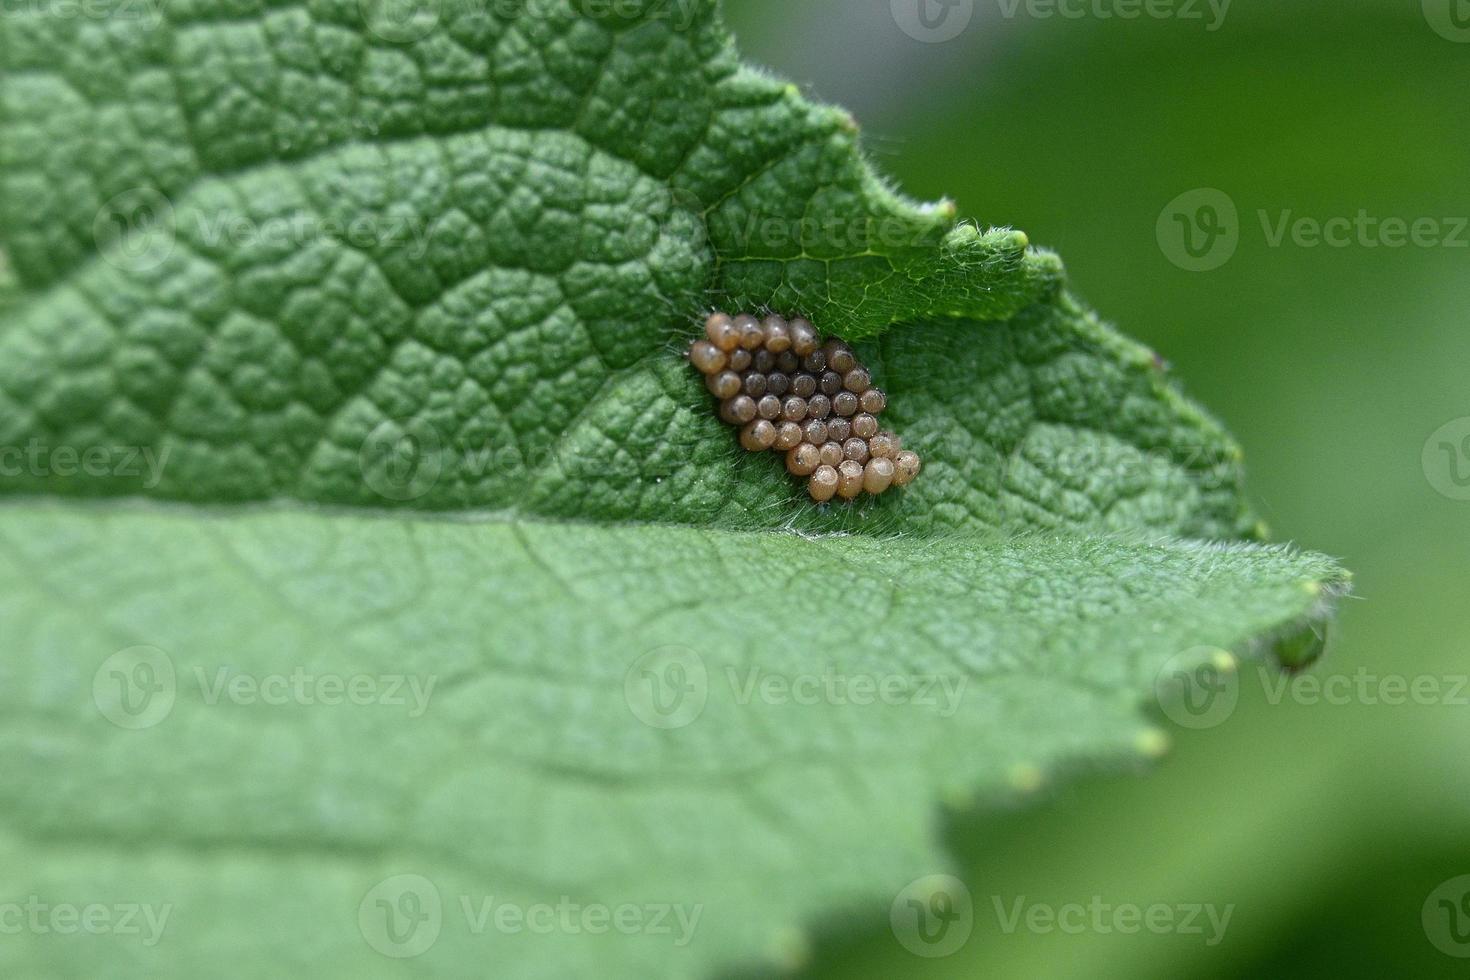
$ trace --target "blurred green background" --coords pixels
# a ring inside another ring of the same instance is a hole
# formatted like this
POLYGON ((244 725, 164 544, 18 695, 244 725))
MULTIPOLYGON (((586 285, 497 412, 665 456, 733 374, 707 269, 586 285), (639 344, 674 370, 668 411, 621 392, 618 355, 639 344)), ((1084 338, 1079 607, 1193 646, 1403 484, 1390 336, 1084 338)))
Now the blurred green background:
POLYGON ((1092 775, 1041 791, 1033 805, 997 815, 951 814, 948 830, 975 902, 975 931, 960 953, 922 961, 895 943, 882 916, 835 922, 815 941, 809 972, 822 977, 873 976, 1467 976, 1470 964, 1436 948, 1420 914, 1437 885, 1470 871, 1470 690, 1456 690, 1470 667, 1465 636, 1470 613, 1470 501, 1454 499, 1453 458, 1435 432, 1470 412, 1470 98, 1470 4, 1462 0, 1234 0, 1222 20, 1205 0, 1163 4, 1202 18, 1101 18, 1128 0, 1064 0, 1074 19, 1027 0, 957 0, 949 15, 971 18, 952 40, 922 42, 901 29, 902 0, 727 0, 728 17, 747 57, 856 112, 875 162, 918 198, 951 197, 981 225, 1013 225, 1063 255, 1076 289, 1105 316, 1166 356, 1189 391, 1225 420, 1246 446, 1253 497, 1277 538, 1336 555, 1356 572, 1357 596, 1345 604, 1326 658, 1301 683, 1353 684, 1329 699, 1306 686, 1278 693, 1253 666, 1239 674, 1240 704, 1221 725, 1197 732, 1167 722, 1175 748, 1148 776, 1092 775), (1210 947, 1200 935, 1002 930, 993 906, 1029 903, 1234 905, 1224 940, 1210 947), (1173 200, 1196 187, 1222 190, 1238 210, 1235 254, 1211 271, 1187 271, 1172 262, 1155 226, 1173 200), (1373 229, 1333 244, 1274 237, 1281 220, 1355 218, 1427 220, 1419 245, 1373 229), (1394 705, 1396 677, 1437 694, 1394 705))

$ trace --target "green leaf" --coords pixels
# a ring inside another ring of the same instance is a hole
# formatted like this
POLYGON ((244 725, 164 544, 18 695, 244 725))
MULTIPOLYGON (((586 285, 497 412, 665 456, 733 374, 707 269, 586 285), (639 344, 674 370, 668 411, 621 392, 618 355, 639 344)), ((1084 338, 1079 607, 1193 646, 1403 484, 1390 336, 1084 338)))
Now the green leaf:
POLYGON ((20 506, 0 509, 1 584, 11 651, 5 662, 3 750, 13 773, 3 784, 3 895, 67 902, 142 903, 167 918, 156 946, 122 935, 105 942, 29 933, 0 945, 5 975, 198 975, 224 959, 263 976, 306 966, 340 976, 387 973, 391 957, 414 953, 415 975, 456 976, 490 963, 498 975, 701 975, 751 959, 786 960, 800 947, 799 924, 832 907, 887 906, 903 883, 946 867, 934 840, 935 802, 1001 801, 1076 760, 1133 765, 1162 746, 1135 710, 1177 654, 1203 642, 1251 653, 1259 637, 1320 616, 1331 563, 1279 549, 1031 535, 1002 539, 826 538, 658 527, 590 527, 293 513, 165 512, 20 506), (514 907, 577 905, 546 934, 478 918, 487 901, 514 907), (651 911, 637 935, 587 933, 580 910, 630 905, 651 911), (440 909, 432 920, 386 919, 407 889, 440 909))
POLYGON ((30 928, 0 951, 10 974, 198 975, 229 962, 262 973, 381 974, 400 956, 437 974, 697 973, 795 957, 805 925, 841 909, 883 907, 909 879, 939 870, 935 806, 1002 799, 1068 767, 1142 759, 1163 746, 1135 709, 1202 647, 1258 654, 1279 639, 1301 660, 1343 581, 1328 561, 1264 546, 1198 544, 1260 535, 1242 492, 1241 452, 1218 424, 1180 395, 1155 354, 1120 337, 1065 292, 1059 263, 1015 231, 954 224, 955 207, 901 199, 864 162, 852 118, 739 63, 711 1, 401 6, 385 1, 288 7, 199 4, 84 19, 38 3, 0 18, 0 478, 7 749, 21 762, 0 810, 5 892, 46 903, 175 909, 158 943, 30 928), (714 306, 799 312, 855 343, 889 394, 893 425, 927 462, 915 485, 861 505, 813 508, 774 457, 742 454, 678 352, 714 306), (702 910, 687 944, 655 930, 496 929, 464 914, 491 896, 505 903, 702 910), (857 705, 828 691, 827 677, 907 691, 937 678, 954 699, 857 705), (648 700, 671 678, 703 677, 703 711, 676 728, 648 700), (436 939, 422 951, 382 930, 427 905, 440 899, 436 939), (407 677, 422 685, 421 711, 343 693, 407 677), (789 682, 822 689, 815 703, 779 703, 789 682))

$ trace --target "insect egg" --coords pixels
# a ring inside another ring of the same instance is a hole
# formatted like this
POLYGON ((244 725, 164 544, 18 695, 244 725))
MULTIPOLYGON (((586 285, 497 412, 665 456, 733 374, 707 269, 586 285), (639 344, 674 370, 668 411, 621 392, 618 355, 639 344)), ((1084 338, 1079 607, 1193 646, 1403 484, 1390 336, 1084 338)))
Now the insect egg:
POLYGON ((791 337, 788 325, 784 318, 774 315, 767 318, 763 324, 765 335, 765 345, 767 350, 774 354, 780 354, 791 349, 791 337))
POLYGON ((708 340, 696 342, 690 349, 690 360, 694 367, 702 373, 707 375, 719 372, 725 368, 728 362, 727 354, 708 340))
POLYGON ((739 395, 722 403, 721 416, 727 423, 742 425, 753 420, 756 415, 756 403, 749 396, 739 395))
POLYGON ((776 436, 773 448, 782 451, 787 451, 794 448, 804 441, 802 427, 796 423, 788 421, 783 421, 776 428, 776 436))
POLYGON ((793 475, 806 476, 812 474, 821 462, 817 448, 807 443, 802 443, 791 449, 787 457, 787 468, 793 475))
POLYGON ((804 358, 818 349, 818 339, 814 328, 810 322, 802 318, 794 318, 789 323, 792 341, 792 350, 795 355, 804 358))
POLYGON ((913 481, 923 465, 915 452, 903 450, 897 434, 881 429, 878 417, 887 407, 887 399, 848 345, 835 337, 823 341, 809 321, 801 318, 734 316, 716 312, 705 319, 703 334, 689 345, 688 362, 704 375, 705 386, 719 401, 719 418, 739 429, 739 444, 749 452, 783 452, 787 469, 795 476, 806 478, 810 499, 822 505, 837 497, 850 501, 863 493, 875 496, 913 481))
POLYGON ((771 448, 777 437, 776 429, 768 420, 759 419, 749 423, 742 428, 740 437, 741 445, 748 451, 754 452, 761 451, 771 448))
POLYGON ((876 495, 883 494, 891 485, 895 475, 896 469, 892 461, 885 458, 872 458, 866 464, 864 470, 863 487, 866 492, 876 495))
POLYGON ((732 318, 722 313, 717 313, 710 316, 706 322, 706 335, 709 341, 720 350, 728 353, 740 346, 740 332, 734 325, 732 318))
POLYGON ((854 499, 862 490, 864 471, 863 465, 851 460, 845 460, 837 467, 838 477, 837 494, 845 499, 854 499))
POLYGON ((894 484, 901 487, 906 485, 914 479, 920 471, 921 465, 919 457, 911 451, 904 450, 898 453, 894 460, 895 468, 894 484))
POLYGON ((874 458, 892 459, 898 451, 896 440, 890 432, 880 432, 869 439, 869 454, 874 458))
POLYGON ((733 324, 739 332, 740 346, 749 351, 754 351, 764 343, 764 333, 759 322, 755 317, 748 315, 742 315, 734 319, 733 324))
POLYGON ((734 396, 741 391, 741 380, 739 375, 733 371, 727 370, 719 373, 707 376, 706 381, 706 387, 714 396, 723 400, 734 396))
POLYGON ((811 497, 820 504, 830 501, 837 491, 839 480, 839 475, 836 469, 829 465, 821 465, 813 473, 808 484, 808 490, 811 497))

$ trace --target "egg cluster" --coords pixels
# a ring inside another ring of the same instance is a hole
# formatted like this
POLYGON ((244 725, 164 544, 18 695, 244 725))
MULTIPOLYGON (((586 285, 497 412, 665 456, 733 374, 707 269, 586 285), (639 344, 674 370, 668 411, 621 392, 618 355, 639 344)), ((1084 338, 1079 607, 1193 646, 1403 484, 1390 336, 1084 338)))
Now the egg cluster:
POLYGON ((878 417, 886 407, 886 395, 872 385, 870 374, 844 342, 834 338, 823 341, 808 320, 715 313, 706 321, 705 338, 694 341, 689 350, 690 363, 705 376, 707 389, 720 401, 719 416, 728 423, 740 427, 740 443, 748 452, 775 451, 784 452, 789 473, 806 479, 811 498, 823 503, 837 496, 850 501, 865 492, 876 495, 911 482, 921 469, 918 454, 903 449, 896 434, 879 428, 878 417))

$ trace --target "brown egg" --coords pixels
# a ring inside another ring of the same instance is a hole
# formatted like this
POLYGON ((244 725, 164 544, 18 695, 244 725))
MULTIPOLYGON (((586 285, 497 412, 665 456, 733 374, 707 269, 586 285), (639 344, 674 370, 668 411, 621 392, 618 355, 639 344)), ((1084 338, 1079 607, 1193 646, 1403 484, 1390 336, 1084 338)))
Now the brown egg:
POLYGON ((721 418, 729 424, 743 425, 753 420, 757 414, 755 401, 748 396, 738 395, 723 402, 721 408, 721 418))
POLYGON ((837 493, 844 499, 851 500, 858 496, 862 491, 864 472, 864 466, 852 460, 845 460, 837 467, 838 477, 838 484, 837 493))
POLYGON ((863 484, 864 491, 870 494, 879 495, 885 492, 891 485, 894 479, 896 471, 895 465, 891 460, 884 458, 872 458, 866 464, 864 469, 863 484))
POLYGON ((783 452, 794 448, 804 441, 802 427, 795 422, 784 421, 777 424, 776 429, 776 438, 772 448, 783 452))
POLYGON ((897 440, 891 432, 881 431, 869 439, 869 449, 871 457, 878 458, 892 459, 899 450, 899 445, 897 440))
POLYGON ((807 443, 801 443, 788 452, 786 462, 788 471, 794 475, 801 476, 810 476, 820 464, 820 458, 817 448, 807 443))
POLYGON ((784 453, 787 469, 794 475, 807 478, 810 497, 821 504, 837 497, 850 501, 865 492, 875 496, 913 481, 923 466, 917 453, 904 450, 897 434, 880 428, 877 416, 888 407, 885 392, 873 386, 871 374, 847 344, 836 337, 823 340, 809 320, 770 314, 762 320, 748 314, 734 316, 715 311, 704 322, 704 337, 692 341, 687 355, 692 366, 703 374, 706 387, 719 401, 718 417, 739 429, 739 443, 750 452, 773 450, 784 453))
POLYGON ((918 455, 911 451, 905 450, 899 452, 894 459, 895 467, 894 485, 902 487, 911 482, 919 474, 921 467, 921 461, 918 455))
POLYGON ((705 328, 707 339, 716 347, 727 354, 740 346, 740 331, 735 327, 732 319, 729 315, 722 313, 714 313, 707 319, 705 328))
POLYGON ((817 468, 810 477, 808 484, 808 491, 813 500, 822 503, 830 501, 837 491, 839 480, 839 474, 833 466, 823 465, 817 468))
POLYGON ((707 375, 716 373, 725 369, 728 363, 728 358, 726 353, 707 340, 696 341, 691 347, 689 354, 690 360, 694 367, 702 373, 707 375))
POLYGON ((739 375, 732 371, 727 370, 719 373, 707 376, 706 381, 706 387, 714 396, 723 400, 734 396, 741 391, 741 380, 739 375))
POLYGON ((792 350, 797 357, 805 357, 818 349, 818 337, 812 324, 804 318, 797 317, 789 322, 792 342, 792 350))
POLYGON ((791 336, 787 321, 779 316, 773 315, 766 318, 763 324, 765 339, 765 347, 775 355, 791 349, 791 336))
POLYGON ((759 419, 749 423, 742 428, 740 435, 741 446, 748 451, 755 452, 764 451, 771 448, 776 440, 777 432, 772 423, 764 419, 759 419))
POLYGON ((764 342, 764 334, 759 320, 747 314, 734 318, 733 324, 739 332, 740 346, 747 351, 753 351, 761 347, 764 342))

